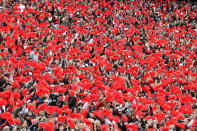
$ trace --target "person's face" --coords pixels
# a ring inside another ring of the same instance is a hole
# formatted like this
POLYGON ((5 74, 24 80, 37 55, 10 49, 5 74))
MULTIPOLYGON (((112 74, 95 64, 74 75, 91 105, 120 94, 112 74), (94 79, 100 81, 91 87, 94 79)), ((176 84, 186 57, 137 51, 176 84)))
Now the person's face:
POLYGON ((6 127, 2 130, 5 131, 9 131, 9 127, 6 127))
POLYGON ((96 125, 99 129, 101 125, 100 121, 99 120, 98 122, 97 120, 96 125))
POLYGON ((95 116, 91 113, 90 112, 90 117, 93 118, 95 116))
POLYGON ((32 118, 29 116, 27 116, 26 119, 29 120, 32 118))
POLYGON ((78 126, 79 129, 83 129, 84 127, 83 123, 80 123, 78 126))
POLYGON ((63 131, 64 130, 64 126, 60 126, 62 127, 59 127, 59 131, 63 131))
POLYGON ((157 129, 157 124, 153 124, 153 128, 156 129, 157 129))
POLYGON ((39 114, 40 116, 44 116, 44 112, 42 111, 40 111, 39 114))
POLYGON ((73 111, 75 114, 77 111, 77 109, 75 107, 73 111))
POLYGON ((108 102, 106 103, 109 108, 110 106, 110 102, 108 102))
POLYGON ((118 114, 121 115, 122 115, 122 110, 120 109, 118 109, 118 114))
POLYGON ((13 131, 17 131, 17 127, 15 127, 11 130, 13 131))
POLYGON ((100 97, 101 101, 104 97, 102 94, 100 97))
POLYGON ((24 121, 21 127, 23 128, 27 128, 27 121, 24 121))
POLYGON ((6 90, 10 90, 11 88, 10 84, 9 86, 8 84, 6 87, 6 90))
POLYGON ((137 127, 140 128, 142 127, 140 122, 135 123, 139 126, 137 127))

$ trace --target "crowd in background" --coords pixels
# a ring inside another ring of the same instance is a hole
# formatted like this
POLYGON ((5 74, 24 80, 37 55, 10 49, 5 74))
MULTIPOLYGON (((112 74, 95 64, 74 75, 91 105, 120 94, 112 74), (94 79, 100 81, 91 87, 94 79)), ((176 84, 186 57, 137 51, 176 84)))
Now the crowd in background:
POLYGON ((161 0, 92 0, 0 0, 0 130, 5 131, 117 131, 195 131, 197 128, 197 104, 196 100, 197 92, 197 47, 197 24, 196 20, 197 12, 196 4, 190 3, 185 1, 161 0))

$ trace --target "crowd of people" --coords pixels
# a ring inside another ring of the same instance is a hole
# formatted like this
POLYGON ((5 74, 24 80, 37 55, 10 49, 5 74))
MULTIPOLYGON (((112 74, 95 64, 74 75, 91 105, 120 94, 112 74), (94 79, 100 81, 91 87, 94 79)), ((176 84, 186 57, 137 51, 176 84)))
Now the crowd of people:
POLYGON ((197 104, 196 100, 197 92, 197 47, 197 24, 196 20, 197 12, 196 4, 190 3, 185 1, 167 0, 49 0, 0 0, 0 130, 5 131, 138 131, 195 131, 197 128, 197 104))

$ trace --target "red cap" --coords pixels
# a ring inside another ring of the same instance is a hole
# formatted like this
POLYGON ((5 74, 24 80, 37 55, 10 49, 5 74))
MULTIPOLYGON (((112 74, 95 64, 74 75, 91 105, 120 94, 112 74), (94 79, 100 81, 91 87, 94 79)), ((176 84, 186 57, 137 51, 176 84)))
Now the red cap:
POLYGON ((132 129, 133 131, 137 131, 138 129, 137 125, 133 124, 128 124, 126 125, 127 129, 132 129))
POLYGON ((182 128, 180 129, 185 129, 185 125, 182 121, 182 123, 175 123, 176 126, 182 128))
POLYGON ((12 84, 12 87, 17 88, 21 87, 20 86, 19 82, 15 80, 12 84))

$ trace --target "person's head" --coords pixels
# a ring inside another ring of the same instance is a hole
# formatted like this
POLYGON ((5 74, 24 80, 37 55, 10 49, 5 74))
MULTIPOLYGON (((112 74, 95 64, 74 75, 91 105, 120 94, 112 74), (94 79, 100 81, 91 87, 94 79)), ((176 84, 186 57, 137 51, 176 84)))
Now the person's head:
POLYGON ((98 120, 96 120, 95 123, 96 128, 99 129, 100 129, 101 125, 101 122, 98 120))
POLYGON ((12 129, 12 131, 18 131, 18 127, 14 126, 12 129))
POLYGON ((44 111, 40 111, 39 114, 39 116, 44 116, 45 115, 44 111))
POLYGON ((5 126, 2 131, 9 131, 11 129, 7 126, 5 126))
POLYGON ((153 127, 154 129, 158 129, 156 122, 155 124, 154 122, 153 127))
POLYGON ((132 113, 128 112, 126 114, 128 118, 132 118, 132 113))
POLYGON ((175 129, 175 125, 171 125, 167 128, 169 128, 169 130, 174 130, 175 129))
POLYGON ((37 50, 34 46, 33 51, 37 51, 37 50))
POLYGON ((26 129, 22 129, 19 131, 28 131, 26 129))
POLYGON ((27 121, 26 120, 22 123, 21 128, 23 129, 27 129, 28 127, 27 121))
POLYGON ((110 102, 106 102, 106 106, 109 107, 111 106, 111 103, 110 102))
POLYGON ((103 100, 104 96, 105 95, 100 95, 100 98, 98 99, 103 100))
POLYGON ((11 90, 12 88, 10 84, 7 84, 6 86, 6 90, 11 90))
POLYGON ((117 110, 118 115, 122 116, 121 115, 123 114, 121 109, 120 108, 118 109, 117 110))
POLYGON ((65 129, 63 125, 59 126, 59 131, 63 131, 65 129))
POLYGON ((27 120, 31 120, 33 118, 33 114, 31 112, 27 114, 26 117, 27 120))
POLYGON ((85 127, 83 123, 79 123, 78 125, 78 129, 81 130, 85 127))

